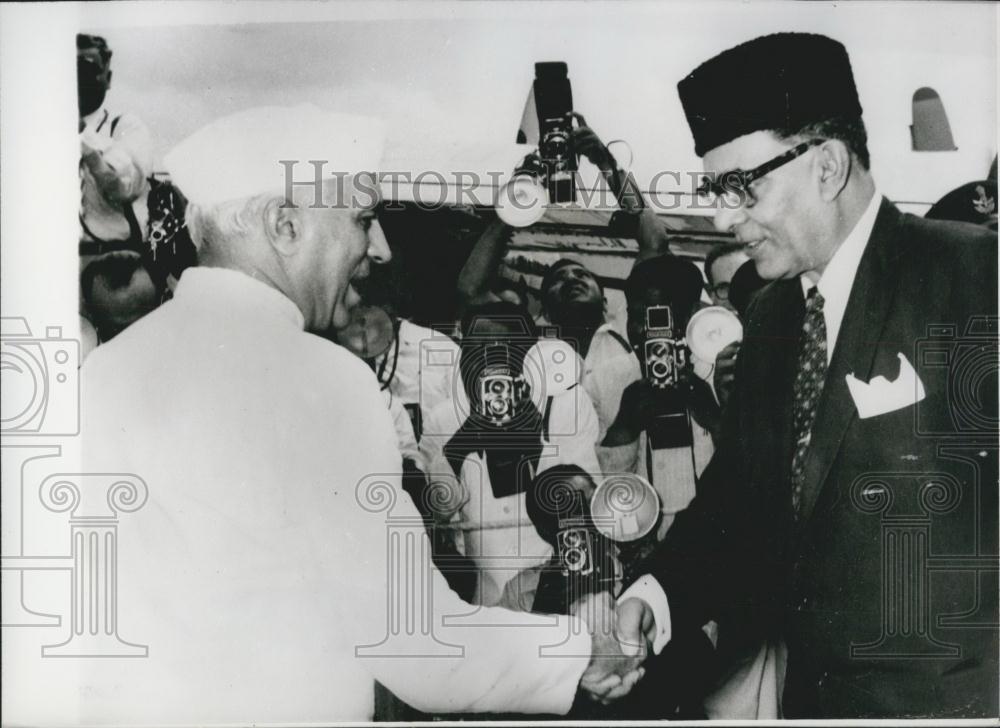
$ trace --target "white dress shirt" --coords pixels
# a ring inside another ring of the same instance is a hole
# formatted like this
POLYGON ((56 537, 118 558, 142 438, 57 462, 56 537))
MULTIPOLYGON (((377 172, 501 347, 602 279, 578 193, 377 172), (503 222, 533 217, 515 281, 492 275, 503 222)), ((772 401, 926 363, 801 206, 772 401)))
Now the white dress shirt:
POLYGON ((80 165, 81 203, 80 241, 119 241, 128 239, 130 231, 128 221, 122 211, 122 204, 130 204, 144 235, 148 213, 146 207, 147 179, 152 172, 153 160, 153 141, 148 128, 134 114, 120 113, 103 106, 83 119, 86 125, 80 135, 81 141, 99 153, 106 164, 113 170, 122 200, 130 201, 109 200, 86 164, 80 165))
POLYGON ((429 560, 430 546, 415 508, 400 486, 400 457, 390 417, 371 370, 345 349, 302 331, 303 315, 288 298, 261 282, 233 270, 189 268, 170 301, 91 354, 82 368, 82 440, 85 472, 135 473, 148 483, 148 500, 141 508, 120 518, 118 526, 118 634, 125 641, 148 645, 148 657, 128 659, 38 659, 38 647, 16 659, 22 681, 38 686, 54 699, 23 704, 4 721, 28 724, 323 724, 372 718, 374 679, 420 710, 562 713, 569 709, 590 655, 590 634, 576 617, 538 617, 482 608, 475 614, 482 627, 448 623, 447 615, 467 615, 473 610, 453 593, 429 560), (389 558, 399 543, 411 544, 412 564, 389 558), (544 645, 562 645, 562 656, 539 655, 544 645), (398 630, 390 627, 390 604, 401 610, 398 630), (432 647, 450 656, 426 657, 432 647), (382 652, 357 651, 378 644, 382 652), (390 536, 403 528, 402 541, 390 536))
POLYGON ((799 276, 805 296, 813 286, 817 287, 824 300, 823 311, 827 337, 827 352, 828 366, 831 361, 857 270, 873 229, 882 198, 876 190, 862 215, 850 233, 837 249, 824 270, 818 281, 814 283, 805 273, 799 276))

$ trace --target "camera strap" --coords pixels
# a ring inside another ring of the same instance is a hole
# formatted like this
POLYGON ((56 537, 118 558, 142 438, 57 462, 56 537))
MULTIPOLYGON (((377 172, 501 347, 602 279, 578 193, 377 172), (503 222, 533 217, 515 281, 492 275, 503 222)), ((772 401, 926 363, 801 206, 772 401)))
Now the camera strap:
MULTIPOLYGON (((648 431, 645 446, 646 471, 649 482, 653 484, 661 499, 664 512, 673 513, 683 510, 695 495, 697 483, 697 467, 694 450, 693 435, 689 445, 654 447, 653 439, 648 431)), ((687 416, 687 427, 690 432, 690 417, 687 416)))
POLYGON ((621 344, 626 353, 630 354, 634 353, 632 348, 628 341, 618 332, 614 329, 609 327, 606 331, 620 344, 621 344))
POLYGON ((392 367, 387 377, 385 375, 386 368, 390 357, 385 353, 377 371, 377 378, 380 383, 380 389, 383 391, 389 387, 395 375, 397 368, 400 345, 400 337, 399 335, 401 322, 398 318, 393 325, 394 334, 392 362, 392 367))
POLYGON ((542 427, 542 438, 547 441, 550 440, 550 418, 554 397, 550 395, 547 398, 543 414, 542 427))

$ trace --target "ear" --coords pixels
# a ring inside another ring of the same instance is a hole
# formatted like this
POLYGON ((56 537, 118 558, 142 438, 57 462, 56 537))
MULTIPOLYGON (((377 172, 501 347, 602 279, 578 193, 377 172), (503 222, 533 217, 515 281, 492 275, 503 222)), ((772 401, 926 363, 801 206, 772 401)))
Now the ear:
POLYGON ((846 144, 839 140, 828 140, 819 146, 817 155, 819 162, 820 176, 819 180, 821 197, 825 201, 829 202, 837 198, 847 183, 849 178, 853 161, 849 150, 846 144))
POLYGON ((298 252, 302 239, 302 225, 298 207, 291 205, 285 205, 282 198, 274 197, 267 203, 263 214, 265 231, 269 244, 281 256, 292 256, 298 252))

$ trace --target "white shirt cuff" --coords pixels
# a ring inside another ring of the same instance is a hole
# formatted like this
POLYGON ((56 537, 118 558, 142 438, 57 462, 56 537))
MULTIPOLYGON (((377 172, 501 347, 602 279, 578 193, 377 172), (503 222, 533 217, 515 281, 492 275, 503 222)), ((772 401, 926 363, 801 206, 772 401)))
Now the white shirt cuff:
POLYGON ((665 593, 659 583, 651 575, 644 575, 623 592, 617 601, 620 603, 629 598, 636 598, 646 603, 653 612, 656 632, 653 642, 653 654, 660 654, 664 647, 671 639, 671 621, 668 601, 665 593))

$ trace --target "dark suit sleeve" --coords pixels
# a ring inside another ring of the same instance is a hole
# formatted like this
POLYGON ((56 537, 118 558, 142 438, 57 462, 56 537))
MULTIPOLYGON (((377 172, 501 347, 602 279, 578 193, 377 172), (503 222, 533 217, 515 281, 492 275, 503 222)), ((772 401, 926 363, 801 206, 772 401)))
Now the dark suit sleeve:
POLYGON ((656 578, 668 598, 672 633, 695 629, 718 616, 722 606, 733 597, 751 575, 744 570, 746 566, 738 548, 741 541, 746 545, 747 525, 742 518, 748 517, 747 478, 743 471, 738 416, 743 363, 742 358, 737 361, 736 387, 726 409, 717 450, 699 480, 697 494, 687 509, 678 514, 665 539, 647 562, 645 572, 656 578))
POLYGON ((767 620, 778 617, 784 569, 781 564, 791 503, 777 474, 785 472, 790 464, 786 432, 790 389, 797 352, 797 337, 804 309, 800 284, 794 280, 773 282, 756 296, 747 313, 744 339, 736 363, 735 389, 725 409, 715 454, 699 479, 696 496, 687 509, 677 516, 666 537, 647 562, 645 572, 654 577, 667 595, 673 632, 700 627, 713 618, 729 631, 750 637, 767 627, 767 620))

